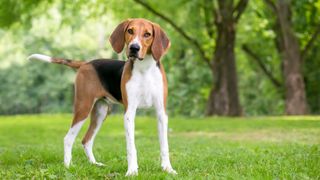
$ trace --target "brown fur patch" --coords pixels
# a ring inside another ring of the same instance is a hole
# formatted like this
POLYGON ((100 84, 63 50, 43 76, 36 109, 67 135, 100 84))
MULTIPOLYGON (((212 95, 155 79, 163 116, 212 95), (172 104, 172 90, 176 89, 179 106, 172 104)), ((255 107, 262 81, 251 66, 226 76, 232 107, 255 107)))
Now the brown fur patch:
POLYGON ((128 24, 130 21, 131 20, 126 20, 119 24, 113 32, 110 37, 109 40, 111 44, 113 49, 118 53, 119 53, 123 50, 125 43, 125 37, 124 37, 128 24))
POLYGON ((91 111, 91 119, 89 127, 82 141, 82 144, 84 145, 92 138, 95 128, 96 130, 97 124, 97 114, 96 116, 97 110, 97 104, 95 104, 91 111))
POLYGON ((90 112, 94 102, 96 98, 97 99, 110 96, 110 94, 106 92, 100 82, 95 70, 91 64, 86 64, 82 66, 81 66, 78 71, 76 76, 75 87, 74 108, 74 117, 73 119, 72 126, 83 120, 87 117, 90 112))
MULTIPOLYGON (((96 128, 97 128, 98 119, 97 112, 98 114, 97 110, 99 109, 97 109, 99 105, 97 104, 99 104, 99 100, 98 100, 93 107, 91 111, 91 119, 89 127, 82 141, 82 144, 85 145, 92 137, 96 128)), ((107 117, 104 117, 103 122, 104 120, 107 117)))
POLYGON ((127 109, 128 103, 127 97, 126 84, 130 79, 132 74, 133 62, 129 60, 129 61, 126 62, 124 68, 121 80, 121 86, 122 102, 124 106, 126 112, 127 109))
POLYGON ((163 83, 163 89, 164 95, 163 93, 164 101, 164 108, 166 112, 166 107, 168 92, 167 80, 165 72, 163 66, 159 60, 159 65, 160 71, 162 75, 163 83))
POLYGON ((151 48, 152 55, 155 60, 159 61, 161 58, 167 51, 170 47, 170 41, 165 33, 160 27, 160 26, 154 23, 153 24, 154 37, 153 42, 151 48))
POLYGON ((52 58, 52 63, 61 64, 68 66, 72 68, 78 69, 79 68, 83 65, 87 63, 88 62, 83 61, 79 61, 71 60, 60 58, 52 58))

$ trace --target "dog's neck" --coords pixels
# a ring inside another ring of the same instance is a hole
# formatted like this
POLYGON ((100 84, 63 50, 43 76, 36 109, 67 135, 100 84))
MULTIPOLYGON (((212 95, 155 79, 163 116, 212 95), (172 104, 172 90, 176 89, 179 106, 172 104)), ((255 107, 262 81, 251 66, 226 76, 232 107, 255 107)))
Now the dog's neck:
POLYGON ((157 63, 155 59, 151 56, 153 55, 146 55, 144 59, 140 61, 141 60, 135 60, 133 63, 133 71, 137 71, 142 72, 142 73, 147 71, 154 67, 156 67, 157 63))

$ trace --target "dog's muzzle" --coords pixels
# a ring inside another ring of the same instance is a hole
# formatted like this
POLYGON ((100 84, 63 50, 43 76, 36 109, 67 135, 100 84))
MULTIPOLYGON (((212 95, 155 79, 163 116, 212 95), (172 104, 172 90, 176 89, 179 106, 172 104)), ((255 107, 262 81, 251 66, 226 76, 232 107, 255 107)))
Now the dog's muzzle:
POLYGON ((133 44, 129 46, 129 57, 130 59, 134 59, 138 58, 139 60, 143 60, 143 58, 140 58, 138 55, 139 49, 140 51, 140 46, 137 44, 133 44))

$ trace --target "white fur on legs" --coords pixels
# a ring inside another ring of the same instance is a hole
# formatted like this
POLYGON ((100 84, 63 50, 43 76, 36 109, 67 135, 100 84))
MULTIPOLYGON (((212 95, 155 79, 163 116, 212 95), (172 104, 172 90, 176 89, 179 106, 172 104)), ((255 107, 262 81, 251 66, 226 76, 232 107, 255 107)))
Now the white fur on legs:
POLYGON ((159 108, 161 109, 157 109, 158 123, 158 130, 160 146, 161 158, 161 166, 163 170, 164 171, 165 171, 172 174, 177 174, 177 173, 172 167, 170 162, 169 153, 168 139, 167 135, 168 123, 168 117, 163 108, 159 108))
POLYGON ((137 153, 135 145, 134 132, 135 127, 134 120, 136 109, 134 108, 129 108, 126 112, 124 116, 124 122, 126 138, 127 156, 128 165, 128 169, 126 173, 126 176, 131 176, 138 175, 138 168, 137 157, 137 153))
POLYGON ((93 134, 91 138, 87 143, 83 145, 84 147, 85 152, 90 162, 91 163, 100 166, 104 166, 104 164, 96 161, 96 160, 93 153, 93 144, 96 136, 103 122, 104 121, 107 114, 108 108, 104 102, 100 101, 98 101, 96 112, 97 122, 96 128, 94 130, 93 134))
POLYGON ((95 140, 91 140, 89 141, 84 145, 84 149, 87 156, 90 162, 91 163, 98 166, 104 166, 106 165, 100 162, 97 162, 93 154, 92 147, 93 149, 93 141, 95 140))
POLYGON ((64 163, 67 168, 71 165, 70 164, 72 157, 72 147, 75 139, 80 130, 83 125, 85 121, 85 119, 76 124, 70 128, 68 132, 64 138, 64 163))

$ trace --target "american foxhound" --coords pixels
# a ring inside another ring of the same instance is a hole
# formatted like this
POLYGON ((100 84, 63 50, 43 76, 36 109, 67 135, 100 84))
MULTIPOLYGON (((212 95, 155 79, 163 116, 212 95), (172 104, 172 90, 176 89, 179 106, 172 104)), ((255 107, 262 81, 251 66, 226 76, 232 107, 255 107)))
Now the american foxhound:
POLYGON ((69 60, 61 58, 55 58, 39 54, 33 54, 27 59, 34 60, 38 60, 51 63, 62 64, 77 69, 75 84, 74 113, 72 124, 64 139, 64 163, 66 167, 70 166, 72 155, 72 147, 75 139, 80 129, 91 111, 91 121, 88 129, 82 141, 85 152, 90 162, 97 165, 104 165, 96 160, 92 151, 93 143, 96 135, 106 117, 111 102, 119 102, 123 104, 125 110, 124 119, 127 153, 128 169, 125 176, 138 175, 138 170, 137 155, 134 134, 135 125, 134 121, 137 108, 147 108, 153 106, 156 110, 158 121, 158 131, 160 144, 161 158, 161 166, 163 170, 169 173, 176 174, 176 171, 172 168, 169 157, 169 151, 167 134, 168 128, 168 117, 166 113, 167 83, 165 72, 160 60, 170 46, 170 42, 164 31, 156 24, 144 19, 130 19, 119 24, 113 32, 109 40, 114 50, 118 53, 122 52, 125 46, 126 54, 129 60, 125 61, 102 59, 93 60, 89 62, 69 60))

